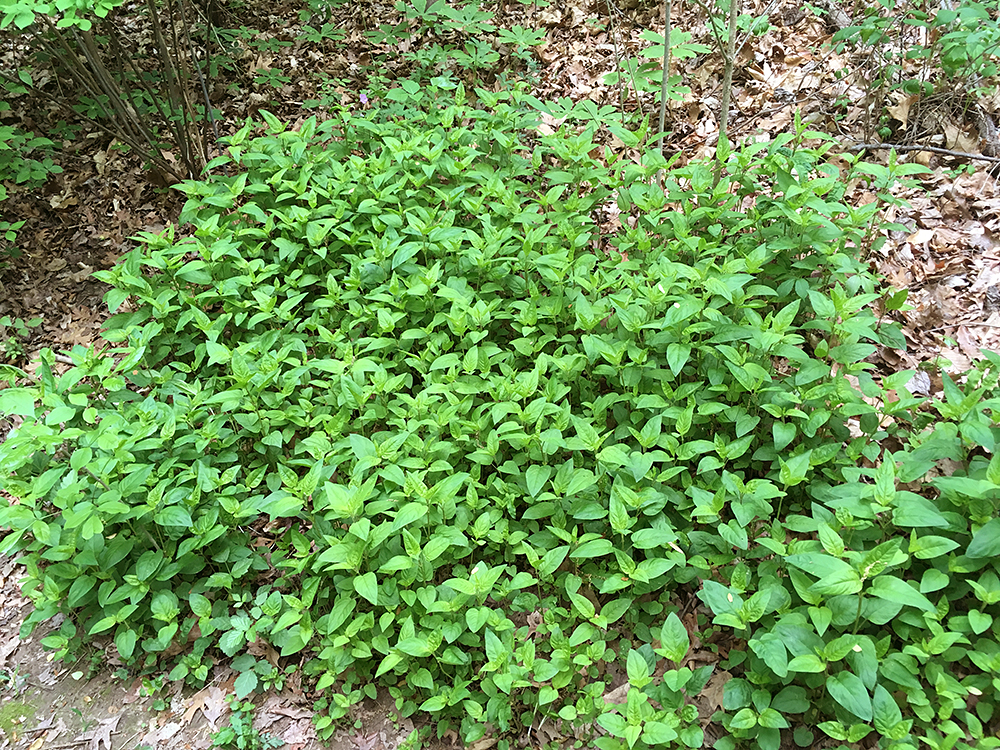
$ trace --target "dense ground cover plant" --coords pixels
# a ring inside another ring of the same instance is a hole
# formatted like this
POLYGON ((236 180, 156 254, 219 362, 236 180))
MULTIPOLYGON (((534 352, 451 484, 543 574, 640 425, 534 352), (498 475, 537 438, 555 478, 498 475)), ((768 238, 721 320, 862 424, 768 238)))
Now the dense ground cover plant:
POLYGON ((593 126, 538 137, 522 92, 468 94, 445 77, 426 86, 400 85, 385 94, 391 108, 347 111, 292 132, 268 113, 262 136, 250 122, 228 141, 228 176, 183 184, 192 238, 152 234, 101 279, 111 284, 107 347, 76 348, 64 373, 44 352, 35 378, 0 392, 0 410, 25 419, 0 447, 1 486, 18 501, 0 510, 4 551, 21 553, 34 610, 25 633, 61 613, 67 618, 42 641, 64 657, 94 638, 108 639, 126 664, 153 670, 170 648, 170 679, 203 682, 220 653, 241 662, 240 698, 283 675, 247 652, 247 644, 264 640, 316 680, 323 731, 366 695, 388 691, 403 714, 427 711, 470 741, 545 719, 594 726, 598 748, 703 746, 695 697, 714 670, 685 664, 691 641, 678 609, 695 594, 709 609, 699 624, 702 644, 723 643, 717 666, 733 674, 717 719, 729 733, 715 746, 778 749, 783 734, 808 747, 815 729, 846 743, 876 732, 883 747, 994 747, 1000 677, 996 428, 993 424, 1000 359, 993 355, 961 385, 945 380, 945 399, 925 404, 906 394, 904 373, 877 385, 864 361, 880 345, 900 345, 900 332, 868 307, 900 308, 905 296, 882 292, 858 256, 877 226, 877 205, 854 209, 842 201, 847 177, 869 179, 877 193, 907 169, 895 164, 842 174, 792 134, 727 155, 731 175, 716 185, 712 167, 699 164, 668 170, 665 189, 650 179, 666 165, 658 154, 637 165, 596 149, 593 126), (624 704, 605 703, 616 662, 631 685, 624 704), (594 219, 615 204, 621 213, 617 230, 594 219), (934 476, 943 455, 958 469, 934 476))

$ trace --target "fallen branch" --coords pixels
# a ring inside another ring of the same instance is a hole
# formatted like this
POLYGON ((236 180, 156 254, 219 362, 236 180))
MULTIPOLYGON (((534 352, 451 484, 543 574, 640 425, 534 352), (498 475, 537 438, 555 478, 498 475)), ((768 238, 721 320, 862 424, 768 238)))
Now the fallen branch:
POLYGON ((986 156, 988 155, 956 151, 937 147, 918 145, 908 145, 884 143, 877 143, 873 144, 861 144, 850 147, 848 151, 852 151, 887 149, 893 149, 902 152, 927 151, 928 152, 962 158, 987 161, 996 163, 1000 161, 1000 157, 986 156))
POLYGON ((967 326, 974 327, 1000 328, 1000 324, 987 323, 983 322, 964 322, 962 323, 949 324, 922 331, 925 333, 930 333, 967 326))

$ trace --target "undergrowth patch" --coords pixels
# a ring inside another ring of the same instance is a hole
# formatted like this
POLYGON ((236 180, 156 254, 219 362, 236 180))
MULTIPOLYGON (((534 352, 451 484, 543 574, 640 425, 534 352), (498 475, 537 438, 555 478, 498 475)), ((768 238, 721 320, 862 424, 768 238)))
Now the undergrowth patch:
POLYGON ((944 400, 927 402, 907 394, 908 372, 875 381, 865 360, 880 346, 903 346, 898 327, 871 311, 901 308, 906 296, 882 289, 859 256, 878 230, 877 203, 854 209, 843 198, 849 179, 864 179, 880 194, 911 168, 856 165, 844 176, 799 134, 734 152, 719 184, 707 164, 673 168, 652 153, 639 165, 596 150, 593 127, 527 138, 535 119, 522 93, 467 92, 441 77, 431 85, 391 89, 391 109, 341 110, 292 132, 268 113, 263 135, 250 123, 228 141, 227 176, 182 184, 192 238, 146 234, 118 267, 97 275, 112 286, 105 346, 71 351, 73 367, 56 375, 52 352, 43 353, 35 378, 0 392, 1 410, 25 417, 0 448, 1 486, 19 500, 0 510, 4 551, 20 553, 29 573, 23 589, 35 605, 23 634, 61 613, 66 619, 42 641, 63 658, 93 639, 108 639, 124 663, 200 685, 221 655, 240 659, 239 699, 286 679, 288 665, 300 664, 319 692, 317 725, 325 734, 365 695, 388 692, 403 715, 426 711, 469 743, 491 732, 502 740, 543 718, 593 730, 596 748, 703 746, 703 720, 692 703, 716 670, 731 673, 716 720, 727 730, 716 748, 811 746, 817 729, 842 743, 877 737, 881 747, 995 747, 1000 686, 996 392, 1000 359, 992 354, 959 385, 944 377, 944 400), (677 613, 697 595, 700 650, 717 652, 705 667, 689 663, 690 634, 677 613), (285 659, 280 670, 246 652, 255 641, 269 643, 285 659), (628 677, 625 703, 607 703, 616 663, 628 677), (594 221, 616 205, 618 226, 594 221), (949 477, 936 469, 942 456, 952 460, 949 477))

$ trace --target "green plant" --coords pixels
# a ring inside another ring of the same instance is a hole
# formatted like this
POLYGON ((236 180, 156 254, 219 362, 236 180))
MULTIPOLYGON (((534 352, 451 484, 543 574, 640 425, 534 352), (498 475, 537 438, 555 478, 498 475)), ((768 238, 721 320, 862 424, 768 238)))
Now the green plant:
POLYGON ((294 666, 287 667, 283 670, 265 660, 258 660, 249 654, 242 654, 234 659, 232 663, 232 669, 239 673, 234 686, 236 699, 241 700, 259 689, 280 691, 283 687, 287 677, 294 670, 294 666))
POLYGON ((254 706, 251 702, 241 702, 237 700, 230 700, 231 709, 230 723, 212 735, 212 746, 221 750, 269 750, 273 748, 281 747, 284 743, 278 738, 259 731, 252 726, 254 706))
POLYGON ((429 733, 429 729, 425 727, 420 729, 414 729, 398 746, 398 750, 421 750, 423 743, 429 733))
MULTIPOLYGON (((656 671, 657 656, 664 656, 676 666, 687 654, 690 644, 687 632, 675 613, 670 613, 657 633, 661 646, 655 649, 646 644, 628 652, 627 660, 628 692, 624 706, 605 705, 604 712, 597 717, 597 722, 611 736, 597 738, 592 744, 601 750, 645 749, 658 746, 700 748, 704 741, 704 733, 698 722, 698 710, 684 700, 698 695, 707 682, 713 670, 712 666, 704 666, 693 671, 686 667, 666 670, 655 684, 651 675, 656 671)), ((568 714, 562 718, 572 719, 576 717, 568 714)))
POLYGON ((256 69, 253 81, 256 86, 267 86, 273 88, 279 89, 290 82, 291 78, 283 73, 283 70, 279 68, 270 68, 266 69, 256 69))
POLYGON ((43 319, 39 317, 33 318, 26 321, 20 318, 5 315, 0 318, 0 359, 10 362, 18 361, 25 356, 24 341, 30 337, 30 329, 39 326, 43 319))
MULTIPOLYGON (((11 183, 19 189, 29 189, 38 187, 46 181, 50 175, 62 173, 62 169, 53 159, 54 142, 13 126, 0 124, 0 203, 8 199, 8 189, 4 183, 11 183)), ((24 226, 24 220, 16 221, 0 218, 0 259, 4 255, 17 257, 19 251, 16 246, 17 231, 24 226)), ((31 79, 27 72, 22 70, 17 80, 0 82, 8 96, 20 96, 26 92, 25 83, 30 84, 31 79)), ((6 101, 0 101, 0 114, 10 111, 10 104, 6 101)), ((7 323, 0 322, 0 338, 4 333, 3 328, 14 325, 9 318, 7 323)), ((7 342, 14 340, 5 337, 7 342)), ((0 269, 4 266, 0 260, 0 269)), ((11 354, 8 349, 4 354, 11 354)))
POLYGON ((323 23, 318 26, 303 26, 303 37, 308 41, 314 44, 320 44, 327 41, 332 42, 341 41, 345 35, 344 31, 329 23, 323 23))
POLYGON ((719 750, 747 743, 772 750, 790 733, 803 740, 813 726, 841 742, 876 732, 887 745, 946 744, 958 733, 970 747, 996 747, 1000 460, 995 458, 1000 356, 989 354, 961 385, 945 379, 943 400, 926 402, 906 394, 907 372, 876 381, 866 360, 880 347, 904 344, 899 327, 870 308, 900 309, 906 296, 881 288, 863 260, 880 226, 876 204, 852 207, 845 192, 855 179, 888 202, 892 183, 920 168, 909 165, 828 164, 829 138, 803 130, 719 155, 728 165, 720 177, 705 163, 671 166, 657 153, 619 162, 594 146, 595 122, 542 136, 525 90, 474 93, 444 76, 372 91, 370 109, 341 108, 292 132, 268 112, 261 135, 250 122, 227 141, 227 175, 183 184, 190 238, 151 234, 101 279, 111 285, 105 348, 74 348, 71 367, 56 375, 51 352, 43 352, 34 379, 0 392, 0 411, 25 417, 0 447, 1 486, 18 501, 0 510, 4 552, 20 552, 33 609, 23 634, 61 613, 66 619, 41 642, 63 657, 105 632, 125 663, 152 667, 184 643, 170 676, 200 685, 217 653, 237 659, 244 696, 284 671, 247 655, 249 644, 263 641, 315 681, 317 726, 324 736, 365 696, 389 695, 402 716, 425 712, 468 742, 547 720, 605 727, 601 748, 703 745, 696 715, 689 705, 712 671, 682 666, 688 643, 678 603, 699 597, 701 642, 729 644, 718 665, 736 678, 716 719, 727 729, 719 750), (630 685, 623 709, 607 702, 611 664, 625 668, 630 685), (614 200, 622 228, 604 234, 595 212, 614 200), (942 456, 960 467, 948 477, 933 471, 942 456))
MULTIPOLYGON (((664 55, 664 36, 647 29, 642 32, 641 37, 652 44, 642 51, 638 58, 624 57, 619 61, 619 70, 605 75, 604 80, 608 85, 621 84, 633 87, 636 92, 655 93, 658 100, 662 90, 662 62, 664 55)), ((672 30, 670 44, 671 58, 679 60, 710 52, 711 48, 703 44, 692 42, 690 33, 677 30, 672 30)), ((682 84, 679 77, 672 76, 668 82, 667 95, 669 99, 680 100, 691 90, 682 84)))
POLYGON ((207 98, 206 74, 197 55, 189 18, 196 17, 186 3, 165 5, 154 0, 127 6, 120 0, 80 0, 49 2, 42 0, 9 0, 0 7, 0 30, 11 39, 17 76, 0 71, 0 79, 10 86, 24 85, 39 92, 25 72, 40 61, 52 67, 55 75, 73 84, 56 96, 48 92, 45 97, 73 110, 124 143, 154 166, 164 176, 186 177, 200 174, 208 150, 196 103, 207 98), (121 17, 129 13, 143 16, 149 21, 152 39, 149 49, 139 49, 122 31, 121 17), (161 149, 175 147, 176 160, 166 159, 161 149), (156 70, 145 70, 149 57, 156 61, 156 70))
POLYGON ((996 86, 997 52, 1000 47, 1000 24, 988 6, 978 2, 966 2, 953 9, 942 7, 932 14, 921 6, 904 1, 882 0, 878 4, 860 8, 854 24, 835 32, 833 39, 839 52, 849 47, 868 51, 862 75, 870 92, 900 89, 909 94, 929 94, 937 88, 990 92, 996 86), (913 61, 923 61, 923 65, 915 65, 913 61))
POLYGON ((27 682, 27 676, 20 673, 19 666, 12 669, 4 669, 0 670, 0 689, 11 691, 18 696, 23 690, 27 682))

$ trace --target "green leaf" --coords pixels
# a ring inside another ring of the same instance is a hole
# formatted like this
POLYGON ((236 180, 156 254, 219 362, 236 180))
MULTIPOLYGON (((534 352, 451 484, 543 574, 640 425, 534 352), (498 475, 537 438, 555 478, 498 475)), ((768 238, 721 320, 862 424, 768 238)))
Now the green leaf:
POLYGON ((242 700, 254 692, 258 685, 258 677, 254 671, 248 670, 239 674, 234 683, 234 688, 237 700, 242 700))
POLYGON ((652 720, 644 722, 642 729, 642 738, 643 742, 650 746, 663 745, 668 745, 674 741, 678 736, 677 732, 671 725, 661 721, 652 720))
POLYGON ((466 610, 466 622, 469 628, 473 632, 478 632, 486 623, 489 619, 491 612, 490 608, 484 607, 476 608, 476 606, 466 610))
POLYGON ((788 663, 786 647, 780 637, 772 633, 764 633, 760 636, 752 639, 748 642, 751 648, 779 678, 784 678, 788 671, 788 663))
POLYGON ((936 607, 922 594, 915 588, 895 576, 879 575, 868 592, 872 595, 893 602, 918 608, 930 612, 936 611, 936 607))
POLYGON ((845 546, 843 541, 839 534, 835 531, 825 522, 821 522, 818 528, 818 532, 821 543, 825 551, 830 555, 838 558, 843 555, 845 546))
POLYGON ((660 635, 661 647, 657 652, 674 663, 680 663, 688 651, 690 644, 688 632, 676 614, 671 612, 664 621, 660 635))
POLYGON ((603 605, 600 614, 608 625, 618 621, 631 607, 634 600, 629 598, 621 598, 610 601, 603 605))
POLYGON ((607 712, 598 716, 597 721, 602 727, 612 735, 618 737, 623 737, 628 726, 624 718, 618 714, 607 712))
POLYGON ((540 575, 547 576, 555 572, 562 564, 570 550, 569 546, 559 546, 547 552, 541 559, 538 565, 537 569, 540 575))
POLYGON ((392 651, 381 661, 376 673, 376 677, 378 677, 394 668, 405 658, 404 655, 397 651, 392 651))
POLYGON ((933 568, 929 568, 925 570, 920 583, 920 589, 921 593, 928 593, 940 590, 949 585, 950 581, 949 577, 945 573, 933 568))
POLYGON ((901 709, 888 691, 880 684, 875 686, 873 697, 873 722, 876 730, 884 736, 888 736, 902 719, 901 709))
POLYGON ((723 689, 723 695, 722 706, 725 710, 730 711, 736 710, 748 706, 751 702, 753 692, 753 688, 747 680, 740 678, 733 678, 726 682, 723 689))
POLYGON ((0 390, 0 413, 7 415, 15 415, 29 417, 35 417, 35 393, 33 389, 17 387, 9 387, 0 390))
POLYGON ((574 593, 569 593, 568 595, 573 606, 580 615, 589 620, 595 617, 596 613, 596 608, 592 601, 588 598, 580 594, 574 593))
POLYGON ((909 552, 919 559, 931 559, 945 555, 958 547, 958 543, 950 539, 944 537, 931 535, 916 537, 915 534, 911 536, 911 542, 909 546, 909 552))
POLYGON ((897 492, 895 501, 897 506, 893 511, 892 520, 895 525, 906 527, 926 527, 939 529, 949 527, 949 522, 934 505, 930 500, 911 492, 897 492))
POLYGON ((192 593, 189 597, 189 604, 193 613, 200 618, 210 617, 212 610, 211 601, 202 594, 192 593))
POLYGON ((757 721, 760 726, 779 729, 786 728, 790 726, 786 719, 773 708, 769 707, 762 711, 758 717, 757 721))
POLYGON ((810 468, 810 460, 812 451, 805 451, 805 452, 792 457, 786 460, 779 458, 780 469, 779 470, 779 481, 786 487, 793 486, 798 484, 805 480, 810 468))
POLYGON ((672 530, 664 528, 648 528, 635 531, 631 536, 632 544, 638 549, 645 549, 670 548, 671 543, 676 543, 678 539, 677 535, 672 530))
POLYGON ((358 460, 377 457, 377 449, 375 445, 369 438, 357 433, 354 433, 349 436, 349 441, 353 452, 358 460))
POLYGON ((989 614, 972 608, 968 613, 968 618, 970 626, 975 634, 980 635, 990 628, 993 623, 993 617, 989 614))
POLYGON ((742 599, 727 587, 715 581, 705 579, 702 583, 702 588, 697 595, 717 614, 736 614, 742 604, 742 599))
POLYGON ((167 526, 190 527, 193 522, 190 513, 187 509, 180 506, 167 506, 159 511, 155 516, 156 523, 162 526, 167 526))
POLYGON ((219 648, 228 656, 234 656, 243 646, 246 641, 244 633, 239 630, 226 630, 219 639, 219 648))
POLYGON ((369 572, 362 575, 355 576, 352 582, 355 591, 373 605, 377 605, 378 601, 378 587, 375 572, 369 572))
POLYGON ((846 740, 848 736, 846 729, 840 722, 830 721, 826 721, 817 725, 819 729, 834 739, 842 741, 846 740))
POLYGON ((592 558, 612 554, 614 550, 612 543, 606 539, 594 539, 580 545, 569 555, 573 559, 579 559, 592 558))
POLYGON ((811 586, 812 590, 827 597, 842 596, 857 593, 862 590, 862 583, 860 575, 852 568, 835 571, 823 577, 811 586))
POLYGON ((829 351, 829 355, 832 360, 836 362, 847 365, 852 365, 862 361, 876 351, 876 347, 872 344, 858 343, 832 347, 829 351))
POLYGON ((649 683, 649 666, 645 658, 635 648, 629 651, 627 659, 627 674, 629 682, 634 686, 640 689, 649 683))
POLYGON ((534 464, 529 466, 525 474, 528 492, 533 497, 537 497, 546 483, 547 483, 552 473, 552 468, 548 466, 534 464))
POLYGON ((405 638, 401 638, 395 647, 401 652, 409 656, 421 658, 429 656, 435 652, 427 637, 415 636, 405 638))
POLYGON ((757 714, 750 708, 743 708, 734 715, 731 721, 730 726, 735 729, 751 729, 757 725, 757 714))
POLYGON ((981 527, 974 535, 966 552, 967 556, 974 558, 988 558, 1000 555, 1000 518, 994 518, 981 527))
POLYGON ((230 361, 231 354, 230 350, 224 345, 217 342, 206 341, 206 352, 211 363, 216 364, 224 364, 230 361))
POLYGON ((691 346, 674 342, 667 346, 666 357, 667 363, 674 375, 679 376, 690 356, 691 352, 691 346))
POLYGON ((796 426, 792 423, 776 422, 772 426, 772 435, 774 443, 774 450, 780 451, 787 447, 795 437, 797 430, 796 426))
POLYGON ((770 707, 782 713, 805 713, 810 707, 810 703, 807 696, 806 690, 800 686, 788 686, 784 688, 771 700, 770 707))
POLYGON ((815 654, 803 654, 794 657, 788 664, 788 670, 796 672, 819 673, 826 671, 826 662, 822 660, 815 654))
POLYGON ((808 607, 808 613, 817 632, 820 636, 824 635, 832 620, 832 612, 829 607, 808 607))
POLYGON ((135 574, 139 581, 147 581, 159 570, 164 558, 163 553, 158 550, 148 550, 141 555, 136 563, 135 574))
POLYGON ((801 570, 822 579, 835 574, 841 575, 854 570, 849 564, 842 560, 827 554, 817 553, 803 553, 790 555, 785 558, 785 562, 792 565, 801 570))
POLYGON ((419 710, 431 713, 439 712, 447 708, 448 702, 448 696, 445 694, 439 694, 430 697, 419 706, 419 710))
POLYGON ((872 702, 867 690, 859 677, 848 671, 843 671, 828 677, 826 683, 827 691, 834 700, 844 708, 862 720, 869 722, 872 718, 872 702))
POLYGON ((115 645, 119 653, 123 660, 128 661, 132 658, 137 641, 137 634, 131 629, 125 628, 117 632, 114 639, 115 645))

